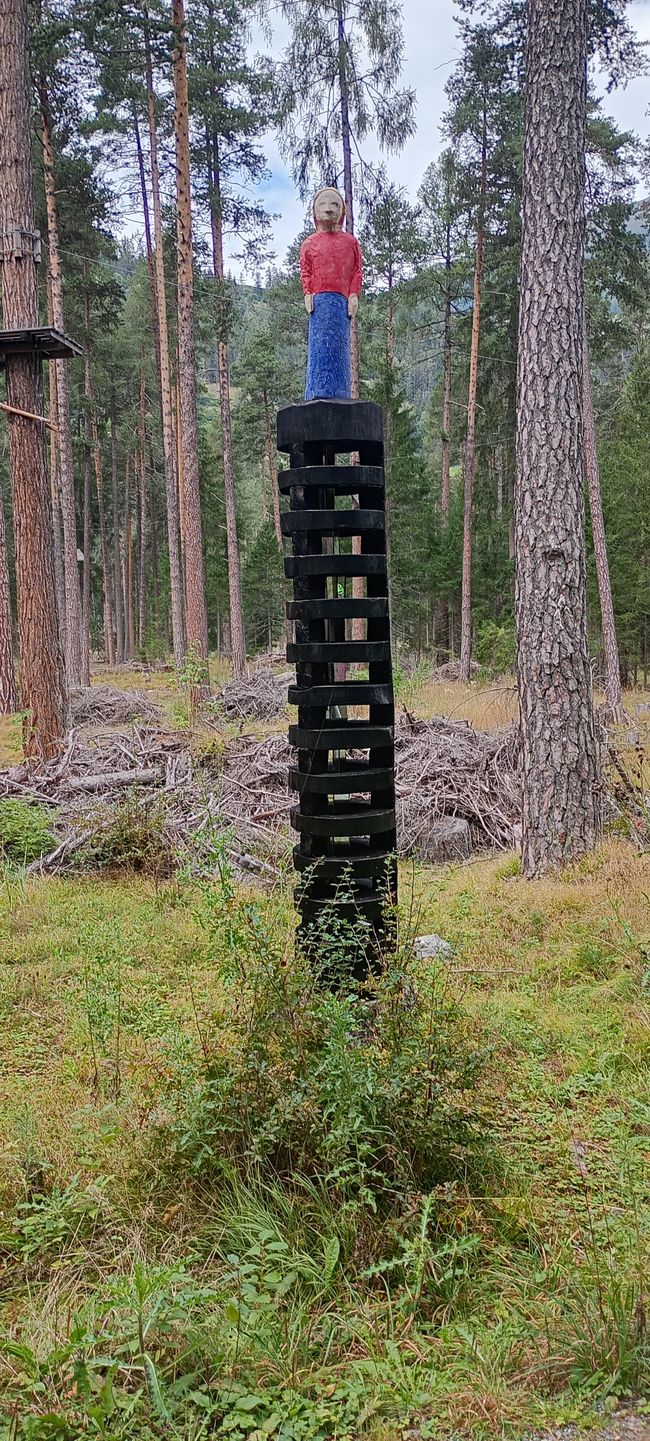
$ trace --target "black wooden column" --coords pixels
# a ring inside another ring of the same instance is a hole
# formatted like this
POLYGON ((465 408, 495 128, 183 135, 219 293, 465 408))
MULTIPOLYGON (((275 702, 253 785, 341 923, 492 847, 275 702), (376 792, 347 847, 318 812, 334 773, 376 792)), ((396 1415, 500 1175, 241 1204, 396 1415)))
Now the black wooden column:
POLYGON ((290 784, 299 794, 291 821, 300 836, 293 857, 301 878, 296 891, 303 937, 327 906, 349 919, 363 917, 371 924, 371 951, 386 942, 386 909, 396 902, 394 754, 394 714, 387 581, 382 411, 378 405, 357 401, 317 401, 283 408, 278 414, 278 449, 289 454, 291 468, 279 475, 280 490, 289 496, 290 510, 282 515, 283 533, 291 538, 293 554, 285 559, 286 576, 293 580, 294 598, 287 608, 295 627, 295 642, 287 646, 287 659, 296 663, 296 686, 289 689, 289 701, 298 707, 298 724, 290 726, 289 737, 298 752, 297 767, 290 772, 290 784), (365 597, 351 599, 353 576, 364 577, 365 597), (352 620, 364 622, 365 639, 350 639, 352 620), (358 453, 358 465, 336 464, 336 457, 358 453), (361 537, 361 554, 352 554, 351 536, 361 537), (363 708, 363 716, 350 718, 349 707, 363 708), (335 678, 343 663, 348 669, 345 680, 335 678), (350 508, 350 496, 359 496, 359 509, 350 508))

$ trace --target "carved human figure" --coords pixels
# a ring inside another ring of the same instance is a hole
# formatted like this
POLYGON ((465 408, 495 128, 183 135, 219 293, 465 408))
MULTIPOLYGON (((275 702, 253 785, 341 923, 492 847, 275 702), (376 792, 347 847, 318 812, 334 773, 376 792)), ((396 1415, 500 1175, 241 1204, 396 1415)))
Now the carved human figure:
POLYGON ((334 187, 324 187, 317 192, 313 204, 313 216, 316 229, 302 244, 300 252, 300 269, 306 309, 309 315, 308 357, 305 399, 349 399, 351 394, 350 321, 357 313, 359 296, 362 285, 362 258, 359 244, 355 237, 342 229, 346 203, 334 187))

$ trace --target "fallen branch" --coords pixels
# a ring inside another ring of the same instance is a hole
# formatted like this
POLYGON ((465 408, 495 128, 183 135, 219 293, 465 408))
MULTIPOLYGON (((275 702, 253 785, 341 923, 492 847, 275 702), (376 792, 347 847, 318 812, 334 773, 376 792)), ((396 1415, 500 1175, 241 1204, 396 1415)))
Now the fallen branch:
POLYGON ((135 769, 116 771, 70 778, 66 783, 67 790, 73 792, 87 792, 96 793, 139 784, 154 784, 161 779, 160 769, 154 768, 135 769))

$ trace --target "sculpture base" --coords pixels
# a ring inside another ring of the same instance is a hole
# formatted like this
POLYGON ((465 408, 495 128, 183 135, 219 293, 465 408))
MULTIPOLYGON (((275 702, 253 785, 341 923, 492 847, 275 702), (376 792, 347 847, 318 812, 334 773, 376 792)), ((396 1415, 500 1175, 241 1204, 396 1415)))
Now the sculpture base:
POLYGON ((289 689, 289 701, 298 707, 297 722, 288 735, 298 754, 289 780, 299 796, 291 821, 300 838, 293 857, 299 877, 296 896, 300 917, 298 942, 335 982, 337 950, 349 958, 348 970, 361 977, 394 943, 393 911, 397 894, 394 770, 394 713, 387 580, 382 410, 369 402, 324 400, 284 408, 278 414, 278 449, 290 454, 290 468, 279 476, 280 489, 289 496, 290 510, 282 515, 283 534, 291 537, 293 554, 285 559, 286 574, 293 580, 294 598, 286 610, 295 627, 295 639, 287 648, 287 658, 296 664, 296 686, 289 689), (351 596, 353 576, 363 577, 364 596, 351 596), (358 453, 358 465, 335 462, 351 452, 358 453), (361 623, 362 639, 352 634, 352 622, 361 623), (337 935, 337 921, 346 922, 345 934, 337 935), (358 497, 358 508, 350 508, 350 497, 358 497))

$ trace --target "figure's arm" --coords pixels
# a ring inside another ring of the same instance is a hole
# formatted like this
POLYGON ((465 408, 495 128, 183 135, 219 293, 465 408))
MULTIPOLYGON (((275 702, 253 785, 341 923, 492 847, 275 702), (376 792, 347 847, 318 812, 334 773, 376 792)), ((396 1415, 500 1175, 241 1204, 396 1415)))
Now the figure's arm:
POLYGON ((314 306, 312 284, 312 262, 311 249, 306 241, 302 245, 300 251, 300 267, 301 279, 304 296, 305 307, 309 315, 312 313, 314 306))
POLYGON ((350 283, 350 287, 348 303, 348 313, 351 318, 355 317, 358 311, 359 297, 362 287, 362 257, 359 243, 355 236, 354 241, 354 267, 350 283))

